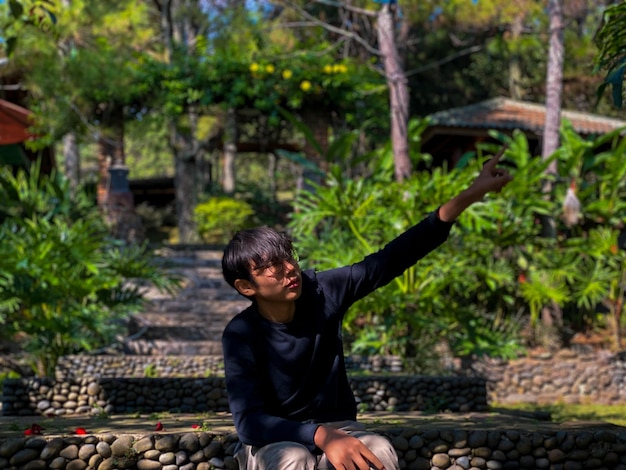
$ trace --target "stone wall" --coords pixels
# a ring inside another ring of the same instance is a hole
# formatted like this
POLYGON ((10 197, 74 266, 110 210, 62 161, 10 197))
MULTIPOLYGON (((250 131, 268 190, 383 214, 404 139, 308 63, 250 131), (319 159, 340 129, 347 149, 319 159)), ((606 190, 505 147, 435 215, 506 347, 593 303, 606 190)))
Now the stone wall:
MULTIPOLYGON (((579 354, 569 350, 552 355, 543 354, 512 361, 483 360, 455 368, 456 377, 423 377, 394 374, 350 376, 360 411, 392 410, 467 411, 487 410, 489 402, 564 402, 626 403, 626 366, 621 356, 604 352, 579 354)), ((590 423, 551 424, 529 423, 514 417, 498 425, 488 415, 483 426, 465 422, 462 416, 443 425, 432 423, 415 426, 370 428, 388 436, 398 452, 402 469, 447 470, 541 469, 564 470, 605 469, 626 470, 626 428, 590 423)), ((3 414, 8 416, 141 411, 203 411, 201 404, 216 410, 226 409, 227 402, 219 363, 196 363, 197 377, 164 377, 168 373, 181 370, 181 364, 162 363, 153 356, 148 364, 140 361, 131 366, 125 358, 118 366, 125 370, 135 370, 136 375, 163 375, 156 378, 114 376, 116 358, 89 364, 101 375, 79 378, 67 372, 62 380, 28 378, 6 380, 3 392, 3 414)), ((39 436, 0 438, 0 469, 67 469, 71 470, 129 468, 144 470, 236 470, 233 452, 238 442, 237 434, 198 431, 141 435, 39 436)), ((378 359, 375 366, 363 365, 357 367, 389 371, 390 359, 378 359)), ((66 371, 76 371, 81 361, 73 359, 66 371)))
MULTIPOLYGON (((60 358, 57 364, 55 374, 57 380, 75 379, 87 376, 112 377, 197 377, 220 376, 224 375, 222 356, 172 355, 70 355, 60 358)), ((402 359, 397 356, 365 356, 353 355, 345 358, 347 372, 358 373, 403 373, 402 359)))
MULTIPOLYGON (((562 402, 571 403, 626 404, 626 362, 623 355, 603 351, 581 354, 568 349, 554 354, 538 354, 511 361, 488 359, 474 362, 450 371, 456 375, 448 377, 412 377, 400 375, 402 367, 398 357, 352 357, 347 360, 360 410, 426 410, 447 409, 464 411, 484 408, 489 403, 507 404, 524 402, 546 404, 562 402), (442 391, 437 387, 449 387, 442 391), (365 378, 358 377, 364 372, 365 378)), ((56 381, 45 379, 6 380, 1 401, 4 414, 42 413, 55 414, 91 412, 95 409, 105 409, 117 412, 154 407, 156 411, 174 409, 202 411, 206 408, 222 410, 227 406, 223 382, 223 366, 218 356, 68 356, 59 363, 56 381), (159 390, 160 396, 150 399, 137 384, 147 378, 166 380, 159 390), (181 387, 190 387, 183 396, 181 387)))
POLYGON ((619 404, 626 404, 626 362, 623 354, 600 351, 589 353, 578 353, 568 348, 553 354, 546 353, 532 354, 524 358, 508 361, 490 359, 474 362, 463 372, 471 376, 482 377, 487 381, 488 395, 490 403, 529 403, 550 404, 562 402, 572 404, 578 403, 619 404))
MULTIPOLYGON (((422 470, 478 470, 521 469, 578 470, 597 469, 626 470, 626 432, 593 428, 564 430, 552 429, 529 430, 517 429, 467 430, 462 428, 450 429, 429 426, 424 429, 373 430, 385 435, 390 439, 399 456, 401 469, 422 470)), ((101 470, 124 469, 153 470, 237 470, 237 464, 233 457, 238 441, 236 434, 216 434, 199 431, 173 434, 153 434, 140 436, 124 435, 79 435, 48 437, 41 436, 0 439, 0 469, 58 469, 77 470, 94 469, 101 470)))
MULTIPOLYGON (((559 402, 580 403, 626 404, 626 359, 623 354, 618 354, 607 351, 582 352, 566 349, 553 354, 543 353, 509 361, 494 359, 484 359, 463 365, 459 362, 448 370, 449 374, 461 377, 477 377, 486 380, 488 401, 494 403, 516 403, 525 402, 547 404, 559 402)), ((223 364, 218 356, 69 356, 60 360, 57 370, 57 380, 76 379, 86 376, 115 377, 202 377, 223 376, 223 364)), ((346 358, 348 373, 403 374, 402 360, 395 356, 378 356, 370 357, 352 356, 346 358)))
MULTIPOLYGON (((80 414, 151 412, 188 412, 229 411, 224 377, 190 378, 113 378, 87 377, 77 380, 58 381, 46 378, 7 379, 4 383, 2 397, 2 415, 7 416, 28 416, 35 415, 54 416, 80 414)), ((358 376, 350 379, 359 411, 436 411, 445 410, 466 412, 487 410, 486 382, 479 377, 429 377, 392 375, 394 376, 358 376)))

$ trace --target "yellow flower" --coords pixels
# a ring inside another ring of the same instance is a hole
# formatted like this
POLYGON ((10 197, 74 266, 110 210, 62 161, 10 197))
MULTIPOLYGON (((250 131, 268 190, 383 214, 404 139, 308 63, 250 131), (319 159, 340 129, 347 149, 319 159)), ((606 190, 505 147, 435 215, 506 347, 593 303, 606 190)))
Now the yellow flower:
POLYGON ((305 92, 306 92, 311 89, 311 82, 307 80, 303 80, 300 85, 301 90, 305 92))
POLYGON ((347 72, 347 66, 343 64, 339 64, 337 67, 338 69, 338 73, 343 73, 347 72))
POLYGON ((258 71, 259 69, 259 65, 256 63, 252 63, 249 68, 252 73, 254 73, 258 71))
POLYGON ((336 64, 335 63, 332 67, 333 73, 338 73, 340 70, 340 65, 336 64))
POLYGON ((287 80, 292 77, 292 71, 288 69, 287 69, 282 72, 282 77, 286 80, 287 80))
POLYGON ((272 65, 270 64, 265 67, 266 72, 270 73, 270 74, 274 72, 275 71, 275 67, 272 65))
POLYGON ((324 66, 323 70, 324 72, 329 74, 332 73, 333 69, 334 68, 330 65, 328 64, 324 66))

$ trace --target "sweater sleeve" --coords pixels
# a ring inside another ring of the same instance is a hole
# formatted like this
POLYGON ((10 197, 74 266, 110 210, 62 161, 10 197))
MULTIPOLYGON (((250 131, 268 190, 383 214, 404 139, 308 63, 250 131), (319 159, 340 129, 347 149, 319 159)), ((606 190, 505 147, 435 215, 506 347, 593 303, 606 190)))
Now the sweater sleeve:
POLYGON ((314 436, 318 425, 311 423, 303 423, 270 414, 263 397, 263 391, 267 392, 268 384, 263 382, 257 372, 258 365, 251 347, 252 339, 244 330, 248 330, 247 326, 232 321, 223 333, 222 340, 226 378, 226 384, 230 409, 239 438, 243 443, 254 446, 263 446, 270 443, 285 441, 297 442, 306 446, 310 451, 315 451, 314 436))
POLYGON ((338 299, 343 311, 356 301, 364 297, 378 288, 387 284, 421 259, 446 241, 454 222, 445 222, 439 219, 438 210, 431 213, 425 218, 390 242, 378 251, 365 257, 362 261, 348 266, 318 273, 318 278, 324 286, 324 290, 332 298, 338 299))

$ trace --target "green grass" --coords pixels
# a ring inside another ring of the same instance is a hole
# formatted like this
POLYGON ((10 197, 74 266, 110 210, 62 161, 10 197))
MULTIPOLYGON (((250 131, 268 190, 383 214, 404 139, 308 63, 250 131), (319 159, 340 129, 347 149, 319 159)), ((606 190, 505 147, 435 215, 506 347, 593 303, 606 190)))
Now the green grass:
POLYGON ((551 413, 552 421, 556 422, 579 421, 599 421, 613 424, 621 426, 626 426, 626 405, 578 404, 574 405, 559 403, 561 404, 543 405, 521 404, 512 405, 506 404, 496 404, 492 405, 493 408, 510 410, 518 410, 530 412, 541 411, 551 413))

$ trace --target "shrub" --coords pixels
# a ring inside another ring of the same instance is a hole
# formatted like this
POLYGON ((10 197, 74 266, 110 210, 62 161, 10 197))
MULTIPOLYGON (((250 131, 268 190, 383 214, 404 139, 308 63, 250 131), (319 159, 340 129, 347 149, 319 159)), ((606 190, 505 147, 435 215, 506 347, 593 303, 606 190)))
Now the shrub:
MULTIPOLYGON (((597 309, 603 305, 609 309, 615 332, 616 347, 620 347, 620 334, 626 284, 626 252, 619 248, 618 236, 625 223, 626 180, 625 139, 616 132, 591 140, 581 139, 566 122, 562 130, 563 146, 547 160, 531 155, 525 135, 517 131, 510 137, 498 136, 510 145, 501 163, 510 165, 514 180, 498 195, 487 195, 484 203, 474 204, 460 216, 448 241, 388 285, 361 300, 347 313, 344 321, 346 347, 361 352, 398 354, 419 364, 430 363, 435 345, 444 341, 456 356, 488 355, 494 357, 511 358, 523 351, 523 345, 535 346, 547 327, 537 324, 543 310, 550 307, 565 312, 556 328, 561 328, 562 337, 549 337, 544 346, 559 346, 568 329, 590 326, 579 321, 598 322, 597 309), (572 178, 579 183, 584 220, 576 227, 567 227, 561 219, 563 195, 572 178), (544 198, 541 189, 547 176, 545 168, 557 158, 561 178, 552 177, 556 188, 551 199, 544 198), (539 216, 551 217, 557 225, 558 237, 542 238, 539 216)), ((402 183, 391 182, 388 174, 375 173, 368 179, 352 179, 332 170, 325 184, 316 186, 314 191, 299 193, 290 225, 303 267, 332 268, 358 261, 365 255, 380 247, 468 186, 481 168, 481 154, 476 158, 465 158, 456 168, 438 167, 418 172, 402 183)), ((428 167, 428 155, 421 155, 423 166, 428 167)))
POLYGON ((197 205, 194 210, 194 214, 198 232, 201 238, 205 243, 214 244, 223 244, 227 243, 235 232, 248 226, 251 222, 254 212, 251 206, 246 202, 224 196, 215 196, 197 205))
POLYGON ((125 329, 125 319, 142 308, 144 299, 142 285, 148 282, 160 290, 174 291, 179 281, 157 263, 146 245, 127 245, 111 238, 97 208, 84 197, 73 198, 66 180, 60 175, 39 175, 36 169, 30 175, 21 170, 14 176, 8 169, 0 171, 0 212, 3 216, 0 225, 0 313, 0 335, 9 340, 19 340, 22 347, 29 355, 32 368, 38 375, 52 376, 58 357, 108 345, 125 329))

